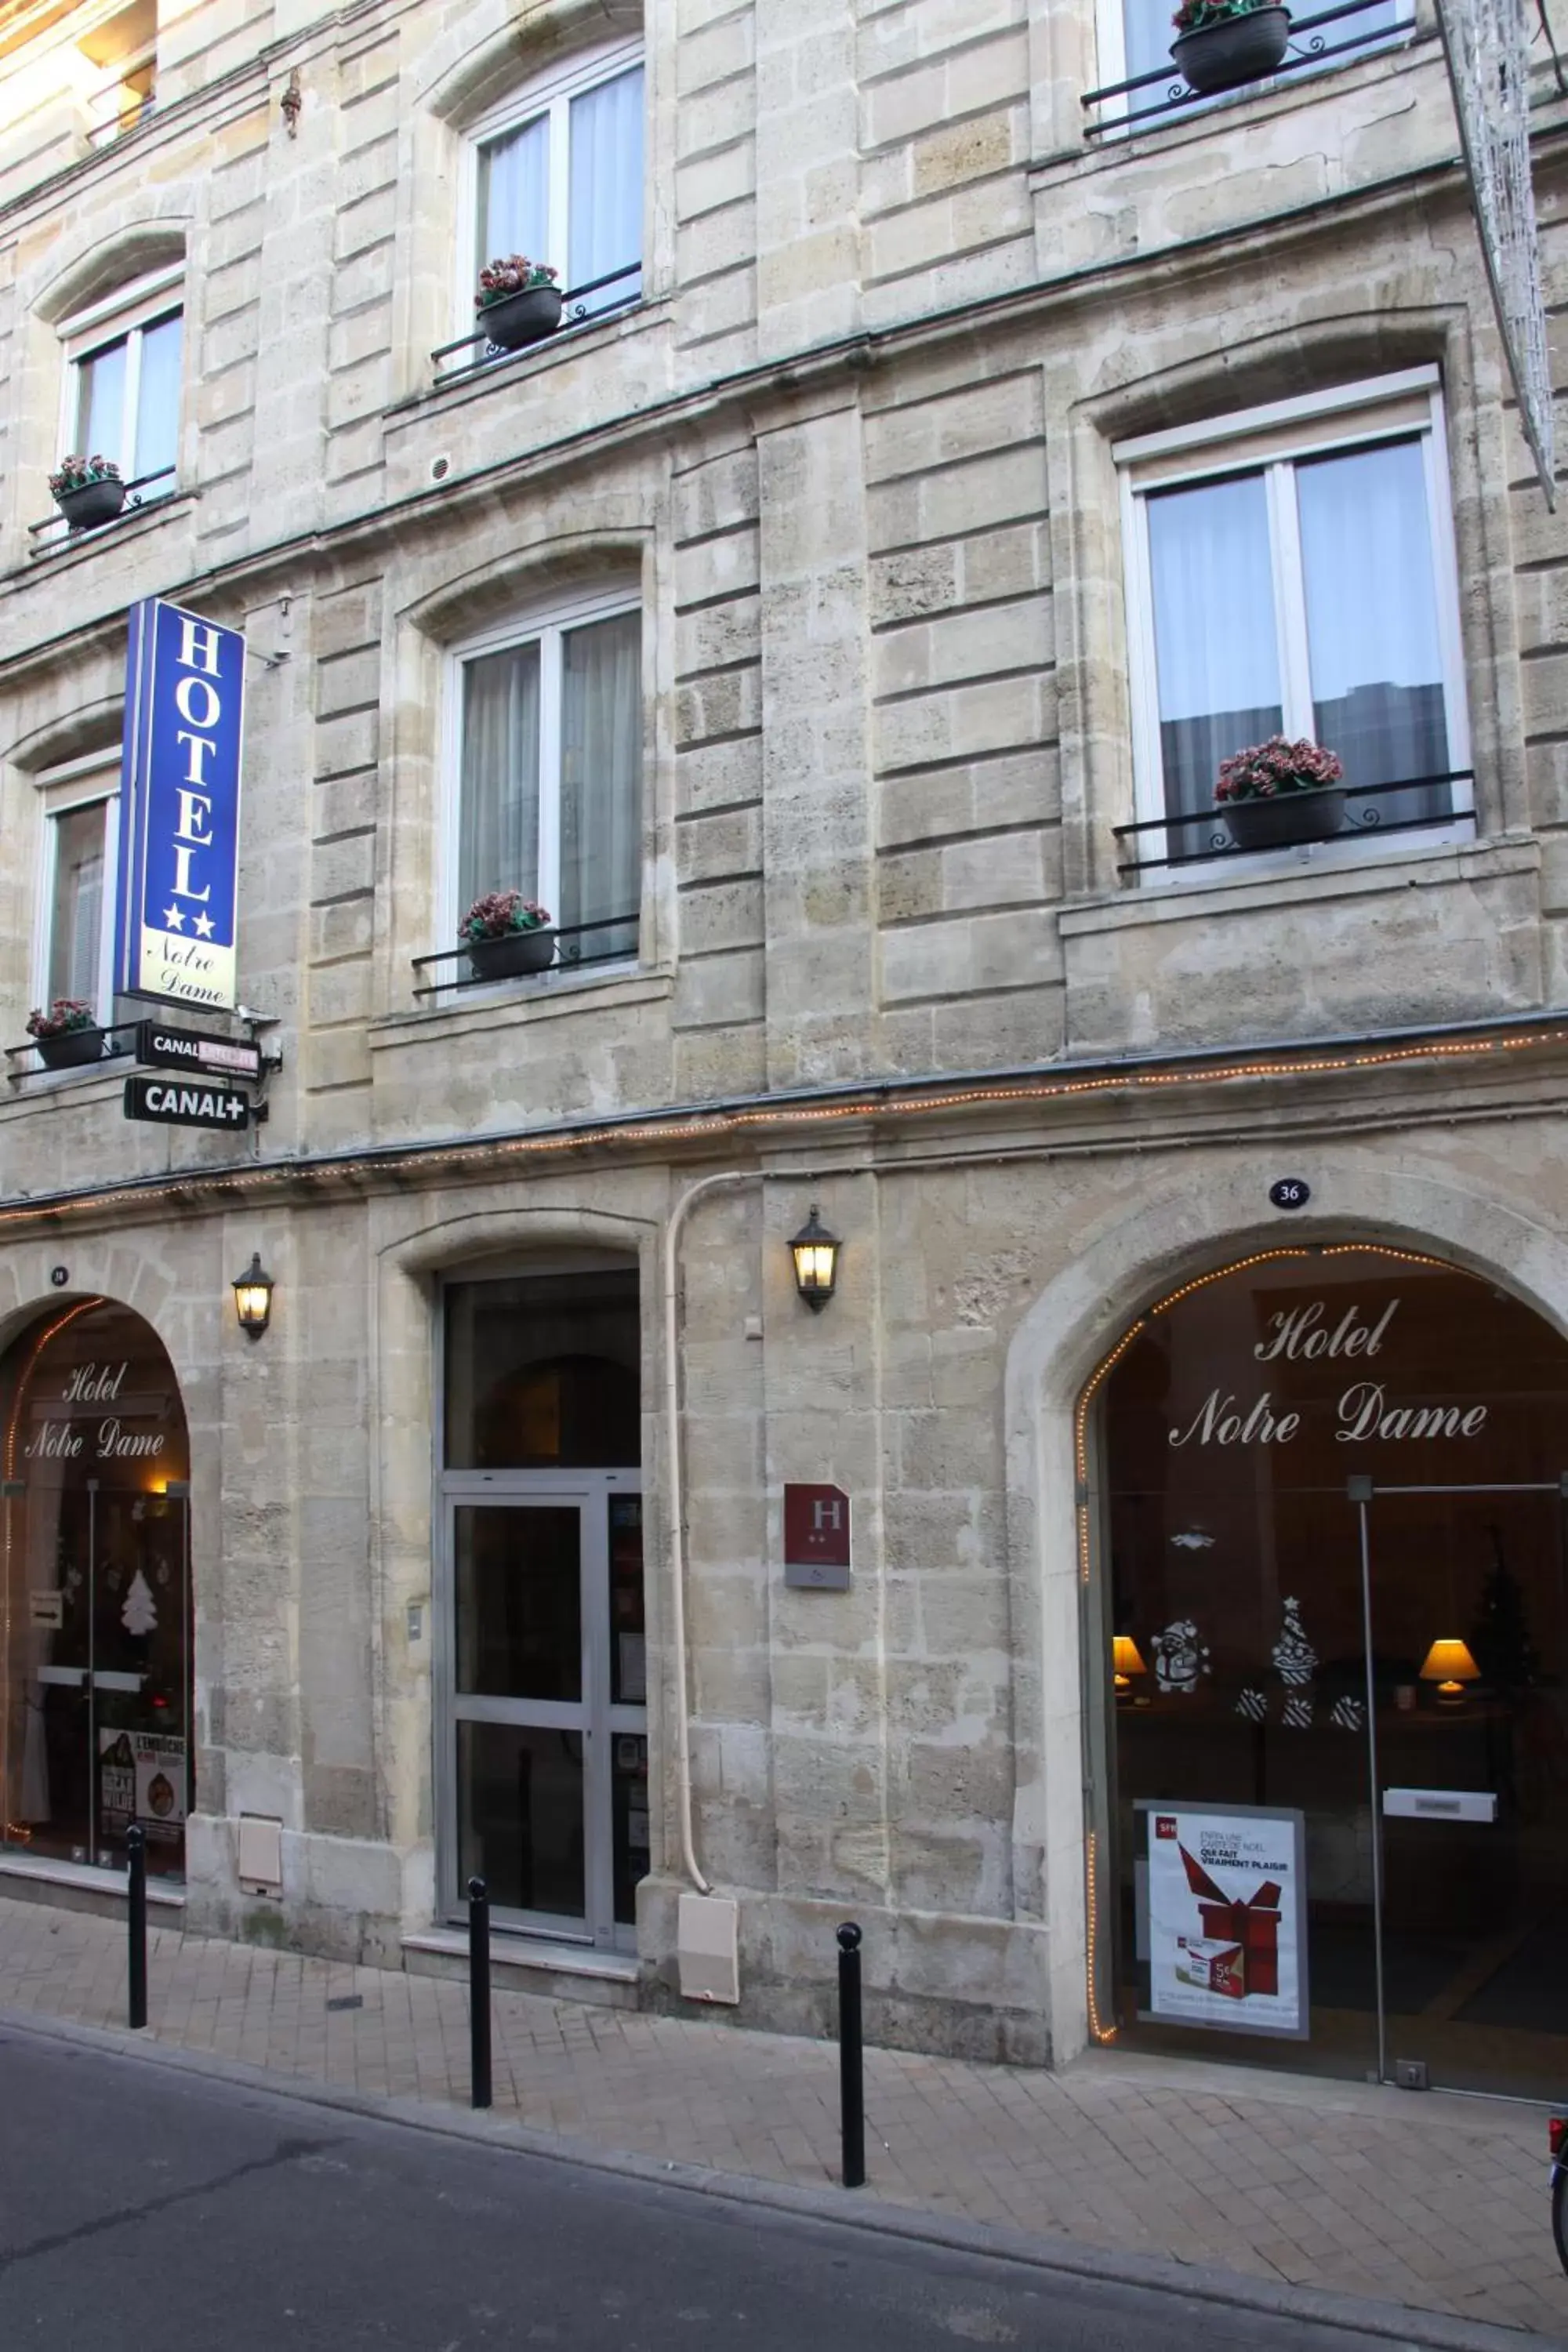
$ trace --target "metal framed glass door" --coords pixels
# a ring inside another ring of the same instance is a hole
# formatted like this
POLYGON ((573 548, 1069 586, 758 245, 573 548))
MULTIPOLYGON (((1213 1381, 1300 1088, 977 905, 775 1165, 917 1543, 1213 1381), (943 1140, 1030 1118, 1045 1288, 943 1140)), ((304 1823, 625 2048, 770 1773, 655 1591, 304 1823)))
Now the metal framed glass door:
POLYGON ((444 1789, 443 1899, 455 1913, 470 1875, 485 1878, 495 1914, 536 1932, 595 1946, 631 1946, 637 1883, 648 1869, 647 1700, 640 1479, 635 1471, 447 1474, 445 1485, 446 1539, 444 1789))
POLYGON ((1369 1778, 1373 1809, 1380 2074, 1392 2081, 1551 2097, 1568 2076, 1568 1587, 1564 1541, 1565 1478, 1551 1485, 1384 1486, 1364 1478, 1350 1482, 1358 1516, 1368 1658, 1369 1778))

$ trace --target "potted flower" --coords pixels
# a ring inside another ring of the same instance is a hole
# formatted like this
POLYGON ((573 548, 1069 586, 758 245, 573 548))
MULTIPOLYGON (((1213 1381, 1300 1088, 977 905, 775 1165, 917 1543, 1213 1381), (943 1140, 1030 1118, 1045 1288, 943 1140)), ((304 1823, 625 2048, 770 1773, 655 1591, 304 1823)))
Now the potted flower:
POLYGON ((555 268, 516 255, 490 261, 481 271, 475 303, 479 324, 491 342, 510 351, 521 349, 554 332, 562 320, 563 296, 555 281, 558 274, 555 268))
POLYGON ((127 491, 117 463, 97 454, 86 457, 73 455, 66 457, 49 478, 50 491, 72 531, 103 524, 120 514, 127 491))
POLYGON ((1173 17, 1177 36, 1172 46, 1173 58, 1192 89, 1205 94, 1225 90, 1270 75, 1282 60, 1289 39, 1290 21, 1288 9, 1268 0, 1184 0, 1173 17))
POLYGON ((1342 762, 1336 754, 1306 739, 1292 742, 1279 735, 1263 743, 1242 750, 1222 762, 1214 795, 1238 849, 1256 849, 1287 845, 1330 837, 1341 831, 1346 797, 1342 762))
POLYGON ((58 1068, 93 1064, 102 1058, 103 1040, 94 1006, 79 1000, 57 999, 45 1010, 34 1007, 26 1026, 46 1067, 58 1068))
POLYGON ((537 903, 524 899, 519 890, 510 889, 484 894, 473 902, 459 924, 459 939, 468 950, 475 979, 489 981, 547 970, 555 957, 556 939, 549 911, 537 903))

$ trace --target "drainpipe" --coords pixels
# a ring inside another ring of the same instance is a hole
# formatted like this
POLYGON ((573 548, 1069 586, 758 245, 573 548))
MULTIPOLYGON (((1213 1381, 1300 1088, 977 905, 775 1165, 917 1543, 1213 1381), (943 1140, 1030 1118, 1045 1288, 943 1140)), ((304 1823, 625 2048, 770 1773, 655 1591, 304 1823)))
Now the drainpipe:
POLYGON ((691 1184, 676 1203, 666 1227, 664 1272, 665 1391, 668 1436, 668 1475, 671 1579, 671 1632, 675 1677, 679 1822, 683 1868, 698 1893, 708 1896, 713 1890, 700 1865, 695 1850, 690 1755, 686 1624, 682 1412, 679 1353, 678 1249, 680 1233, 689 1212, 703 1196, 721 1188, 760 1181, 760 1171, 743 1171, 712 1174, 691 1184))

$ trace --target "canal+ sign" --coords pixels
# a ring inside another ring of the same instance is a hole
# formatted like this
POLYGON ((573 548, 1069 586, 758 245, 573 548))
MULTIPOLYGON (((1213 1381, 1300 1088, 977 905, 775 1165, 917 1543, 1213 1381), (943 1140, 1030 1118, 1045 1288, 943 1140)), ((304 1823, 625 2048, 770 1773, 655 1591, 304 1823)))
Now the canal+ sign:
POLYGON ((114 986, 121 994, 230 1011, 237 1005, 237 877, 245 646, 243 635, 156 598, 131 609, 121 798, 114 986))

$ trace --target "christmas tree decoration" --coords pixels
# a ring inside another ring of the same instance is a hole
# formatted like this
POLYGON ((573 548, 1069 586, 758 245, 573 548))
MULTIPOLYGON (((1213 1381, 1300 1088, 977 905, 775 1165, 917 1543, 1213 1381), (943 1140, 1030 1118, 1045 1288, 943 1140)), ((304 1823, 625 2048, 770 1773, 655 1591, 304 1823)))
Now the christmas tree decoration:
POLYGON ((1271 1653, 1274 1664, 1281 1678, 1289 1686, 1300 1687, 1311 1682, 1318 1662, 1318 1654, 1305 1634, 1300 1620, 1300 1601, 1294 1597, 1287 1597, 1283 1602, 1284 1621, 1281 1632, 1271 1653))
POLYGON ((151 1634, 158 1623, 158 1615, 153 1593, 139 1568, 134 1576, 121 1612, 121 1622, 129 1633, 139 1637, 151 1634))

